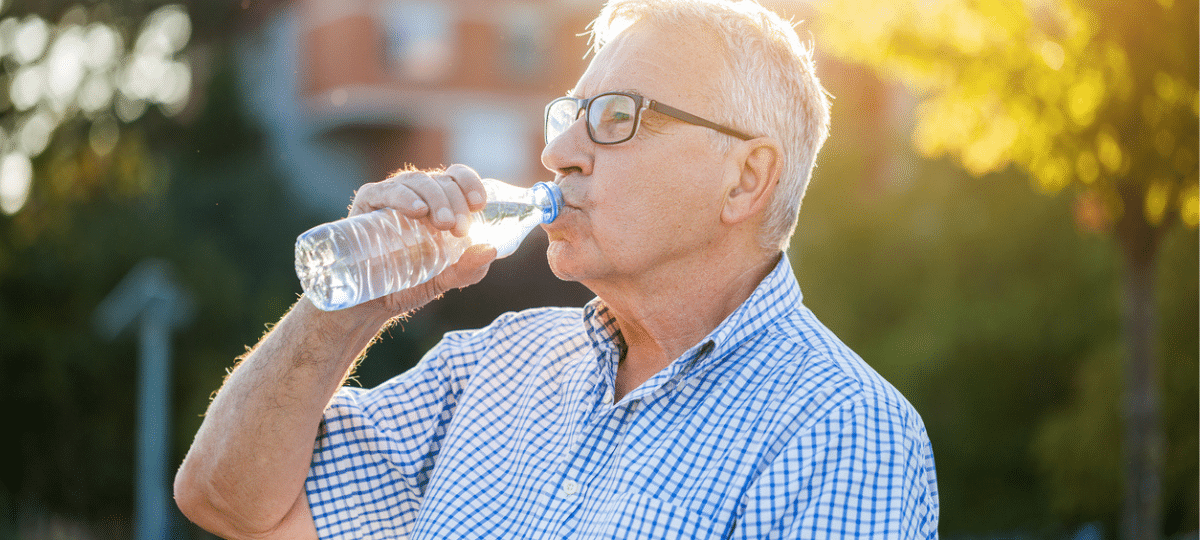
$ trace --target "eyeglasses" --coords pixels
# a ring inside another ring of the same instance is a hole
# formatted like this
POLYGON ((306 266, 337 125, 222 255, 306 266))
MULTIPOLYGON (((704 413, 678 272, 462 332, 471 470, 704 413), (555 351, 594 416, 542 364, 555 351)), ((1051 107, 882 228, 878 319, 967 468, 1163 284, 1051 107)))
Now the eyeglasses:
POLYGON ((546 108, 544 128, 545 142, 548 144, 567 130, 578 119, 581 112, 585 112, 588 135, 593 142, 603 145, 619 144, 633 138, 640 123, 642 111, 647 108, 690 124, 709 128, 747 141, 753 137, 737 130, 723 126, 653 100, 649 100, 640 95, 621 92, 607 92, 589 98, 561 97, 549 103, 546 108))

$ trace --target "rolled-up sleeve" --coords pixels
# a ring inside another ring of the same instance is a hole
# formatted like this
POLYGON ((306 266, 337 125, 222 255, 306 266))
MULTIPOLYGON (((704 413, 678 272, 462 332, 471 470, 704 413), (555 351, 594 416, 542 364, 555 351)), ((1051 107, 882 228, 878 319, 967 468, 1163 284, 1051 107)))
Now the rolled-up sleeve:
POLYGON ((336 393, 326 410, 315 445, 306 488, 309 504, 321 539, 373 538, 382 533, 389 537, 406 535, 417 516, 429 480, 461 393, 477 363, 479 352, 487 346, 489 327, 478 331, 450 333, 412 369, 373 389, 343 388, 336 393))

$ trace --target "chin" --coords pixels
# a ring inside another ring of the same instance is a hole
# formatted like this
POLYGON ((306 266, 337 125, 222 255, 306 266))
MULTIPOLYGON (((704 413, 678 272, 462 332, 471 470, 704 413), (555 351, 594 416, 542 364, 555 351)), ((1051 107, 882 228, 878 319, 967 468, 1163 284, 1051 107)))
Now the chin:
POLYGON ((553 241, 547 250, 547 262, 554 275, 560 279, 566 281, 577 281, 574 276, 574 269, 570 259, 562 253, 563 249, 558 249, 553 241))
POLYGON ((547 251, 547 262, 555 276, 564 281, 580 281, 584 278, 585 274, 581 265, 581 258, 565 241, 551 241, 547 251))

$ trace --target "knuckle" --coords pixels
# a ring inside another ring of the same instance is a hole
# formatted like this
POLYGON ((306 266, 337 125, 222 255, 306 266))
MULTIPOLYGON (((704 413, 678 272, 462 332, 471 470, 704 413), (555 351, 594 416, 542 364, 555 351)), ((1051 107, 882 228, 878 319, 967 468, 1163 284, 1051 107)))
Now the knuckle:
POLYGON ((446 172, 452 176, 455 181, 470 183, 478 182, 480 177, 477 172, 473 169, 464 165, 456 164, 449 167, 446 172))
POLYGON ((382 182, 375 182, 373 183, 367 183, 362 185, 357 189, 355 193, 356 197, 360 197, 373 195, 377 191, 381 189, 382 182))
POLYGON ((427 174, 421 173, 421 174, 412 176, 408 181, 409 185, 420 187, 429 188, 435 187, 439 185, 436 179, 427 174))
POLYGON ((455 176, 462 174, 469 175, 474 172, 472 169, 462 164, 456 164, 453 164, 446 168, 446 173, 455 176))
POLYGON ((381 184, 398 183, 402 184, 410 179, 424 175, 421 171, 409 170, 405 170, 401 171, 397 171, 379 183, 381 184))

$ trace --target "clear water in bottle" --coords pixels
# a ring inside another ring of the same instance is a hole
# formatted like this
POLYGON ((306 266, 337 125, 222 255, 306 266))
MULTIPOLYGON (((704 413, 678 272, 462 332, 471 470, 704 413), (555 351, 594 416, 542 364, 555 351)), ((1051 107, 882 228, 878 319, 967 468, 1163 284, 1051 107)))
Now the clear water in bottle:
POLYGON ((308 299, 322 310, 335 310, 353 306, 427 281, 455 262, 470 245, 489 244, 496 248, 498 258, 510 255, 535 226, 555 220, 562 202, 561 192, 555 184, 539 183, 529 190, 486 178, 487 202, 482 210, 473 214, 469 234, 461 238, 406 217, 394 210, 386 209, 355 216, 316 227, 302 234, 296 242, 296 271, 308 299))

